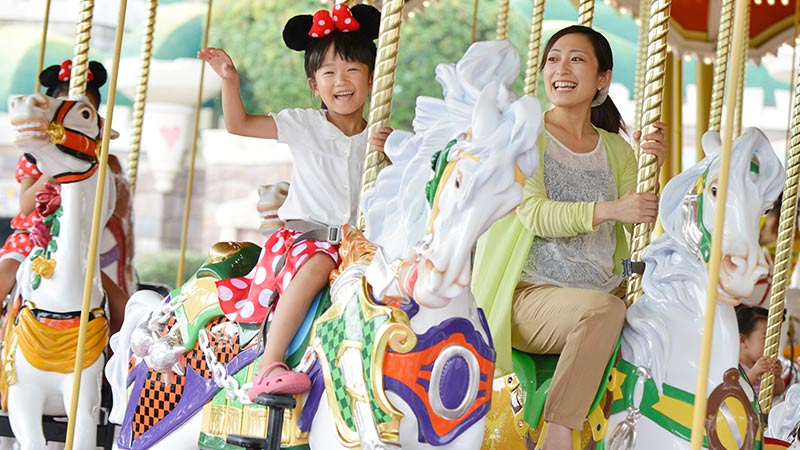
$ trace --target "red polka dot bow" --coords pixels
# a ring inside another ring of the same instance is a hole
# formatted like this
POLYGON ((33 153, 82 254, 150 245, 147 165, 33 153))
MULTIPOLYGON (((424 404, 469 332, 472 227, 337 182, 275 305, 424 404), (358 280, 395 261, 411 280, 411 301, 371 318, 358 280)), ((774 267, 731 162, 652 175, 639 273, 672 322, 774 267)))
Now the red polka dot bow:
MULTIPOLYGON (((66 82, 70 81, 71 75, 72 65, 72 61, 69 59, 63 61, 60 67, 58 74, 58 79, 62 82, 66 82)), ((87 77, 88 81, 91 81, 95 78, 91 71, 87 69, 87 77)))
POLYGON ((327 10, 319 10, 313 16, 313 23, 308 35, 314 38, 324 37, 336 30, 343 32, 352 32, 358 30, 361 26, 353 16, 349 8, 345 5, 341 4, 334 5, 332 16, 327 10))

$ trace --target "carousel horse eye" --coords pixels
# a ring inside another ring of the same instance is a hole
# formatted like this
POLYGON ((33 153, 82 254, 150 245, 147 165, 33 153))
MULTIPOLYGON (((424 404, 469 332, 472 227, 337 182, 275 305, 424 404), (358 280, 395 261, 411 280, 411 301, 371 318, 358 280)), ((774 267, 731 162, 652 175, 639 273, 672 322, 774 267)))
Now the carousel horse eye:
POLYGON ((714 185, 711 189, 712 196, 716 197, 717 193, 717 187, 715 186, 714 185))
POLYGON ((461 185, 461 173, 459 173, 456 178, 455 181, 455 185, 456 189, 459 189, 461 185))
POLYGON ((81 113, 81 114, 84 119, 88 119, 91 117, 91 113, 87 110, 83 110, 81 113))

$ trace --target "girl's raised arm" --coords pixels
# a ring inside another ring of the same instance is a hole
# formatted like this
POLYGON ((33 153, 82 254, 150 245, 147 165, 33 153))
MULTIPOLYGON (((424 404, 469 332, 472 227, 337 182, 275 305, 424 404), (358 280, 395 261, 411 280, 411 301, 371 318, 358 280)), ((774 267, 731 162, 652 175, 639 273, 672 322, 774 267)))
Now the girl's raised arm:
POLYGON ((222 103, 223 115, 227 129, 230 133, 249 137, 277 139, 277 127, 272 116, 252 114, 247 113, 241 98, 238 73, 229 55, 221 49, 213 48, 206 48, 198 51, 198 58, 206 61, 222 80, 222 103))

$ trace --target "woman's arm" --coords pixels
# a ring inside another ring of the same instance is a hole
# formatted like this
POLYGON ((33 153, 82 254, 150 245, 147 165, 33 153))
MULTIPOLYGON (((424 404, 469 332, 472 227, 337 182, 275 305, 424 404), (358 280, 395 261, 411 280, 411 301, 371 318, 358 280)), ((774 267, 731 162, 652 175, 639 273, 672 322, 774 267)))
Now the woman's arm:
POLYGON ((198 58, 208 62, 211 67, 222 79, 222 103, 223 115, 227 130, 233 134, 251 137, 273 139, 277 139, 277 127, 275 121, 271 116, 251 114, 247 113, 242 100, 238 73, 230 56, 221 49, 211 48, 206 48, 198 51, 198 58))

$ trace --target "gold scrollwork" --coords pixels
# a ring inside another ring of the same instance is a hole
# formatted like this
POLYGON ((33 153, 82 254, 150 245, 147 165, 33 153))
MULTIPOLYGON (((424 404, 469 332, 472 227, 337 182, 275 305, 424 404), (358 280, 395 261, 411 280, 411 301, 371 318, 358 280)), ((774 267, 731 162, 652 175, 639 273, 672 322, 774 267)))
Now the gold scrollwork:
POLYGON ((50 123, 46 132, 52 144, 62 144, 66 138, 66 134, 64 126, 61 123, 51 122, 50 123))

